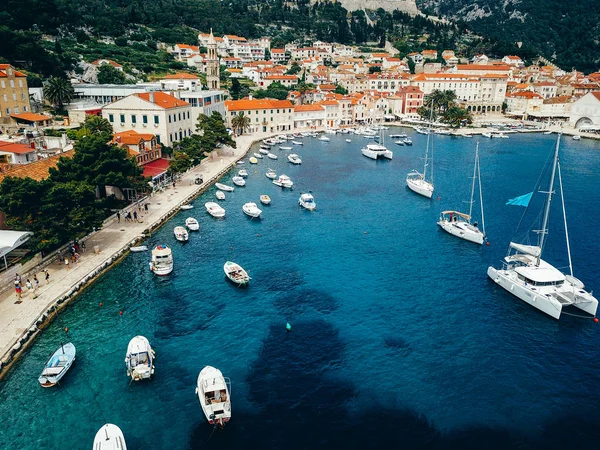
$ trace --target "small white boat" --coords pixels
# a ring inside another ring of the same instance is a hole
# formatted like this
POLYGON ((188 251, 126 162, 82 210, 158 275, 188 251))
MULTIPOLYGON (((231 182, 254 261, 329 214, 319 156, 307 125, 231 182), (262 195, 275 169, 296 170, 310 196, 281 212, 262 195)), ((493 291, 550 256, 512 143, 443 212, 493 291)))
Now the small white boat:
POLYGON ((239 286, 246 285, 249 283, 250 278, 245 270, 241 266, 236 263, 229 261, 224 264, 224 271, 228 279, 239 286))
POLYGON ((244 177, 244 178, 248 176, 248 171, 246 169, 242 169, 238 171, 238 176, 243 177, 244 177))
POLYGON ((265 174, 267 178, 271 179, 275 179, 277 176, 276 172, 272 169, 269 169, 265 174))
POLYGON ((267 157, 274 160, 278 159, 277 155, 270 153, 268 153, 267 157))
POLYGON ((241 176, 235 176, 232 178, 232 182, 237 186, 243 187, 246 183, 244 178, 241 176))
POLYGON ((319 141, 328 142, 330 141, 330 138, 324 135, 321 135, 318 139, 319 141))
POLYGON ((393 142, 397 145, 404 146, 405 144, 405 142, 404 141, 400 139, 401 140, 397 140, 393 142))
POLYGON ((425 128, 417 127, 415 127, 415 130, 417 133, 426 135, 429 134, 429 130, 425 128))
POLYGON ((42 387, 51 387, 56 385, 63 377, 72 365, 76 358, 76 351, 75 347, 71 342, 66 344, 61 344, 52 355, 45 365, 38 379, 39 382, 42 387))
POLYGON ((233 192, 235 188, 221 183, 215 183, 215 185, 219 190, 229 192, 233 192))
POLYGON ((258 159, 254 157, 250 157, 249 159, 249 163, 252 164, 256 164, 258 163, 258 159))
POLYGON ((269 205, 271 202, 271 198, 267 195, 265 194, 260 196, 260 202, 265 205, 269 205))
POLYGON ((404 139, 403 140, 404 144, 409 146, 414 144, 410 138, 406 138, 404 139))
POLYGON ((240 160, 236 162, 236 164, 241 165, 245 164, 245 161, 244 160, 240 160))
POLYGON ((292 144, 297 145, 303 145, 303 142, 299 141, 294 141, 296 140, 292 141, 292 144))
POLYGON ((216 192, 216 196, 218 200, 225 200, 226 196, 224 192, 219 190, 217 191, 216 192))
POLYGON ((197 383, 196 393, 199 399, 201 407, 209 424, 214 425, 218 424, 222 426, 231 419, 231 400, 230 396, 231 388, 231 383, 229 379, 222 376, 221 371, 211 366, 205 366, 198 376, 197 383))
POLYGON ((493 136, 493 134, 491 133, 484 132, 481 134, 483 137, 492 138, 493 136))
POLYGON ((181 226, 176 226, 174 229, 174 234, 176 239, 181 242, 187 242, 189 238, 189 236, 188 232, 185 227, 181 226))
POLYGON ((208 202, 204 204, 207 211, 212 217, 219 218, 223 218, 225 215, 225 209, 219 206, 217 203, 213 202, 208 202))
POLYGON ((192 205, 187 204, 180 206, 180 209, 183 210, 189 210, 194 208, 194 206, 192 205))
POLYGON ((94 438, 93 450, 127 450, 125 439, 123 434, 119 427, 113 424, 107 423, 99 429, 94 438))
POLYGON ((253 153, 254 157, 258 159, 263 159, 263 155, 260 153, 253 153))
POLYGON ((308 210, 311 211, 316 209, 316 204, 314 200, 314 197, 309 193, 305 193, 300 196, 299 201, 299 205, 308 210))
POLYGON ((381 157, 387 159, 393 159, 393 153, 383 145, 377 144, 367 144, 367 146, 361 149, 362 154, 367 157, 376 160, 381 157))
POLYGON ((127 376, 132 378, 133 381, 137 381, 151 378, 154 373, 154 361, 155 353, 146 337, 142 336, 136 336, 130 340, 128 346, 125 361, 127 372, 127 376))
POLYGON ((575 140, 580 140, 581 138, 581 136, 579 135, 576 135, 572 136, 572 139, 575 140))
POLYGON ((279 146, 280 150, 292 150, 293 147, 289 146, 280 146, 280 148, 279 146))
POLYGON ((289 155, 288 156, 288 161, 293 164, 298 165, 302 163, 302 161, 300 157, 296 154, 291 154, 289 155))
POLYGON ((352 142, 351 139, 347 139, 345 140, 347 143, 351 143, 352 142))
POLYGON ((267 155, 269 154, 269 150, 268 149, 264 149, 263 148, 259 149, 260 154, 267 155))
POLYGON ((198 231, 200 227, 199 224, 199 223, 195 218, 189 217, 185 220, 185 224, 187 228, 191 231, 198 231))
POLYGON ((273 179, 272 183, 283 188, 292 188, 293 184, 293 183, 289 177, 283 174, 276 179, 273 179))
POLYGON ((248 216, 252 218, 259 218, 262 212, 257 206, 256 203, 250 202, 243 204, 242 211, 248 216))
POLYGON ((508 139, 510 137, 504 133, 500 132, 501 133, 496 134, 495 137, 504 139, 508 139))
POLYGON ((172 251, 168 246, 164 245, 157 245, 152 251, 152 256, 150 264, 150 270, 157 275, 161 276, 170 274, 173 270, 174 262, 172 256, 172 251))
POLYGON ((390 134, 389 137, 393 139, 396 138, 404 138, 408 136, 404 133, 399 133, 401 134, 390 134))
POLYGON ((143 252, 148 250, 148 247, 146 246, 132 246, 131 248, 130 246, 130 251, 133 252, 143 252))
POLYGON ((546 135, 550 135, 554 132, 550 131, 547 131, 542 134, 546 135))

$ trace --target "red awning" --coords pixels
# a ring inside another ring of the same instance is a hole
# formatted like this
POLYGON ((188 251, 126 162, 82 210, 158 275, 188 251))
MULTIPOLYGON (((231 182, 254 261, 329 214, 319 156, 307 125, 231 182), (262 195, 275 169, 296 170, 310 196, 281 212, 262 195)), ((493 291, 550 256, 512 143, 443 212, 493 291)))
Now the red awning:
POLYGON ((150 162, 142 166, 143 170, 143 175, 146 177, 152 177, 154 178, 166 172, 169 166, 169 160, 162 158, 158 159, 150 162))

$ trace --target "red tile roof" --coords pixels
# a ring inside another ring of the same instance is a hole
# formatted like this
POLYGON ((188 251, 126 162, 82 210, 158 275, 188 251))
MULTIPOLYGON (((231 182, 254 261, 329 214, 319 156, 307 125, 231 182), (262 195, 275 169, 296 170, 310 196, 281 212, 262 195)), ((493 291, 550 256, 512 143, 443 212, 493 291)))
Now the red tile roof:
POLYGON ((31 178, 34 180, 39 181, 45 179, 49 176, 49 168, 56 168, 59 158, 62 157, 72 158, 74 154, 74 150, 69 150, 69 151, 27 164, 17 165, 11 165, 0 174, 0 181, 9 176, 20 178, 31 178))
POLYGON ((477 70, 484 71, 482 70, 489 71, 508 71, 512 70, 512 67, 507 65, 490 65, 468 64, 464 64, 462 65, 460 64, 456 66, 457 70, 477 70))
POLYGON ((40 122, 45 121, 52 120, 52 117, 44 115, 33 113, 23 113, 19 114, 11 114, 11 117, 15 119, 20 120, 31 122, 40 122))
POLYGON ((167 75, 162 79, 195 79, 195 80, 199 79, 199 77, 195 75, 188 73, 178 73, 174 74, 171 74, 167 75))
POLYGON ((165 109, 169 109, 178 107, 189 106, 189 103, 167 94, 162 92, 154 92, 152 93, 139 93, 133 94, 142 99, 165 109), (153 100, 150 99, 153 98, 153 100))
MULTIPOLYGON (((5 78, 3 77, 7 77, 7 74, 4 72, 11 66, 8 64, 0 64, 0 77, 5 78)), ((13 70, 13 73, 15 77, 25 77, 27 76, 23 73, 16 70, 13 70)))
POLYGON ((264 99, 251 99, 246 98, 240 100, 226 101, 225 106, 228 111, 260 110, 264 109, 283 108, 291 108, 293 107, 292 103, 288 100, 264 99))
POLYGON ((151 141, 154 135, 149 133, 139 133, 134 130, 128 130, 126 131, 120 132, 113 135, 112 143, 128 145, 139 145, 140 142, 145 141, 151 141))
POLYGON ((34 152, 36 150, 25 144, 16 143, 8 142, 0 142, 0 152, 6 152, 18 154, 25 154, 34 152))
POLYGON ((295 112, 314 111, 323 111, 324 107, 320 105, 316 104, 311 104, 307 105, 298 105, 294 106, 294 110, 295 112))
POLYGON ((116 68, 122 67, 122 65, 112 60, 108 59, 99 59, 94 61, 90 64, 94 65, 98 65, 106 63, 116 68))

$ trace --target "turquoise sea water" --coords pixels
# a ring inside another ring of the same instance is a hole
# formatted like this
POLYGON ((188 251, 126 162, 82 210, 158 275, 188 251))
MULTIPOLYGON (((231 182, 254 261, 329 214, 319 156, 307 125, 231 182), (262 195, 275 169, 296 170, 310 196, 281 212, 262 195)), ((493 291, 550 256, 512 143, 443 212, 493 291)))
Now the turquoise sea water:
MULTIPOLYGON (((262 159, 257 166, 248 165, 247 186, 227 195, 225 220, 211 219, 202 205, 214 199, 215 187, 194 202, 195 210, 180 213, 145 242, 149 247, 163 242, 173 247, 176 270, 168 277, 155 277, 148 269, 149 253, 131 254, 84 293, 41 336, 0 386, 0 449, 90 448, 97 429, 108 420, 123 429, 129 449, 220 449, 441 448, 599 448, 600 436, 598 373, 599 326, 590 321, 567 316, 557 322, 496 287, 486 276, 487 265, 500 263, 519 220, 522 208, 505 206, 506 200, 531 191, 555 141, 555 136, 517 134, 506 140, 481 138, 480 148, 487 231, 491 245, 480 247, 443 233, 436 224, 441 209, 466 209, 476 139, 435 137, 435 197, 430 201, 407 190, 404 179, 410 169, 421 168, 426 136, 413 134, 413 147, 388 146, 395 152, 393 161, 373 161, 359 154, 364 138, 332 135, 329 144, 304 137, 305 146, 295 148, 304 164, 293 167, 278 148, 279 161, 262 159), (194 392, 198 372, 206 365, 214 365, 232 380, 233 421, 212 435, 194 392), (36 381, 44 362, 64 336, 64 326, 78 351, 78 360, 57 389, 42 389, 36 381), (132 384, 126 376, 124 358, 128 341, 137 334, 147 336, 158 353, 154 380, 132 384), (239 289, 224 280, 224 261, 233 259, 247 269, 252 279, 249 289, 239 289), (175 241, 171 230, 192 215, 200 221, 201 229, 185 246, 175 241), (272 206, 263 206, 263 220, 249 220, 240 207, 265 193, 272 197, 272 206), (293 178, 295 190, 281 190, 263 175, 270 167, 293 178), (313 213, 298 208, 299 193, 311 189, 319 208, 313 213), (294 327, 287 336, 286 321, 294 327)), ((600 243, 595 237, 600 187, 600 143, 563 139, 561 156, 575 273, 591 289, 599 291, 600 243)), ((554 214, 545 258, 561 267, 566 262, 560 215, 554 214)))

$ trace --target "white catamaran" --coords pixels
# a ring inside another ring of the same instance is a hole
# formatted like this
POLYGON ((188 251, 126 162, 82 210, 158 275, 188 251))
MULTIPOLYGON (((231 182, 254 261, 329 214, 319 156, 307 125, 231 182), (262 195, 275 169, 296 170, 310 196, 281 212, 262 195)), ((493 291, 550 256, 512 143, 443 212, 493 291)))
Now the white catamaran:
POLYGON ((487 272, 489 277, 496 283, 517 297, 545 313, 556 319, 560 318, 564 306, 572 305, 595 317, 598 305, 598 301, 591 293, 586 291, 582 282, 573 276, 571 256, 559 158, 560 134, 556 144, 549 187, 547 191, 539 191, 547 196, 545 203, 543 219, 541 229, 532 231, 538 234, 538 245, 534 246, 510 242, 508 253, 504 260, 503 266, 500 270, 490 266, 487 272), (548 222, 551 202, 555 193, 554 188, 556 174, 558 174, 569 265, 569 272, 567 276, 549 263, 541 259, 548 234, 548 222))
POLYGON ((471 190, 469 213, 465 214, 457 211, 443 211, 437 225, 450 234, 474 243, 483 244, 485 237, 485 228, 483 204, 482 197, 481 180, 479 160, 479 143, 477 143, 471 190), (481 209, 481 215, 482 229, 480 230, 477 222, 471 222, 472 217, 476 178, 479 186, 479 198, 481 209))

